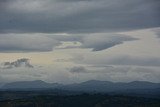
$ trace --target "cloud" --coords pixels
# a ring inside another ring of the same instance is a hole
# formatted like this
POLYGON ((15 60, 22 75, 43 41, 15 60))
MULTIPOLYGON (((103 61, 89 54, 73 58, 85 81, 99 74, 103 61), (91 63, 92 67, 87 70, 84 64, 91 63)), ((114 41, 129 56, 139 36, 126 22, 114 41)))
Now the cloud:
POLYGON ((84 67, 80 66, 76 66, 72 68, 71 68, 69 72, 74 73, 87 73, 87 69, 84 67))
POLYGON ((1 34, 0 37, 0 52, 39 52, 48 51, 52 51, 54 47, 60 45, 60 42, 51 38, 50 38, 46 36, 41 36, 41 34, 1 34))
POLYGON ((105 55, 99 54, 101 55, 95 55, 94 53, 92 54, 86 55, 76 56, 73 58, 73 62, 77 63, 78 64, 85 64, 93 66, 98 66, 103 67, 112 65, 115 66, 113 65, 120 66, 138 66, 159 67, 160 65, 160 59, 159 57, 149 56, 142 56, 138 55, 140 56, 123 55, 108 55, 110 54, 105 55))
POLYGON ((67 46, 60 49, 76 48, 91 48, 93 52, 94 51, 99 51, 107 49, 112 47, 118 45, 122 44, 127 41, 131 41, 138 40, 138 38, 134 38, 129 36, 120 34, 108 33, 93 33, 89 34, 70 34, 67 36, 55 36, 51 38, 53 38, 60 41, 66 42, 70 41, 68 42, 77 42, 81 44, 82 45, 74 46, 76 45, 71 46, 67 46))
POLYGON ((39 32, 46 33, 65 32, 70 33, 99 32, 103 31, 104 32, 109 31, 113 32, 114 31, 122 31, 138 29, 157 27, 160 26, 159 18, 160 19, 159 11, 160 7, 160 0, 133 0, 135 1, 122 0, 67 0, 29 0, 1 0, 0 2, 0 31, 1 33, 16 32, 39 32))
POLYGON ((71 68, 70 67, 69 72, 74 73, 88 73, 95 74, 99 74, 103 73, 101 74, 107 73, 105 74, 111 75, 116 73, 120 74, 124 74, 130 71, 131 69, 131 67, 127 67, 123 66, 124 67, 120 66, 85 66, 87 67, 81 66, 75 66, 71 68))
POLYGON ((160 37, 160 28, 155 28, 157 29, 153 29, 153 30, 159 39, 160 37))
POLYGON ((130 37, 124 35, 116 34, 109 34, 105 33, 103 34, 93 34, 92 36, 92 34, 89 36, 84 37, 81 42, 82 44, 82 46, 80 47, 85 48, 92 48, 94 52, 95 51, 100 51, 105 49, 110 48, 114 46, 122 44, 126 41, 129 41, 138 40, 138 39, 130 37))
POLYGON ((5 69, 9 69, 21 67, 32 68, 33 68, 33 65, 30 64, 29 59, 25 58, 21 58, 23 59, 17 59, 16 61, 10 62, 5 62, 1 65, 2 67, 0 68, 5 69))
POLYGON ((63 2, 82 2, 83 1, 84 2, 93 1, 95 0, 66 0, 68 1, 64 0, 58 0, 56 1, 63 2))
POLYGON ((55 62, 70 62, 74 59, 70 58, 68 59, 57 59, 53 61, 55 62))
POLYGON ((58 48, 58 46, 62 46, 63 44, 63 42, 71 42, 72 44, 68 46, 66 45, 65 44, 63 48, 59 48, 59 49, 78 48, 90 48, 94 51, 100 51, 114 46, 119 45, 125 42, 126 41, 130 41, 137 40, 139 39, 135 38, 120 34, 102 33, 83 34, 77 34, 57 35, 45 33, 46 34, 39 33, 23 34, 21 33, 17 34, 13 33, 11 34, 0 34, 0 52, 42 52, 51 51, 55 48, 58 48), (78 42, 78 44, 75 44, 75 42, 78 42))
POLYGON ((108 62, 107 60, 106 63, 114 65, 126 65, 141 66, 160 66, 160 58, 152 57, 146 57, 132 56, 128 56, 124 55, 126 56, 116 56, 109 59, 108 58, 108 62))
MULTIPOLYGON (((70 73, 77 73, 78 76, 74 77, 71 78, 75 79, 79 79, 79 81, 82 80, 82 81, 95 79, 102 80, 106 81, 106 80, 110 81, 121 82, 140 81, 147 81, 158 82, 160 81, 159 77, 160 73, 159 71, 159 67, 148 67, 142 66, 144 67, 136 66, 115 66, 117 65, 110 67, 103 67, 95 66, 97 67, 86 66, 81 68, 81 66, 79 69, 79 66, 73 67, 75 70, 72 70, 74 71, 70 73), (80 71, 84 71, 84 70, 78 71, 80 69, 85 69, 85 73, 80 71)), ((73 74, 72 76, 74 76, 73 74)))

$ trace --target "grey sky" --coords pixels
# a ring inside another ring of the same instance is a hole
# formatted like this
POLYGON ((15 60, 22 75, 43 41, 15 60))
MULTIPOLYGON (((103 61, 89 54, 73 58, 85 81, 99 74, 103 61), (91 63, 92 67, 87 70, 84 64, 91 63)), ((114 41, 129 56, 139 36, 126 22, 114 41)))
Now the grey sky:
POLYGON ((0 69, 0 81, 7 82, 26 80, 35 80, 40 79, 49 82, 54 82, 71 83, 94 79, 116 81, 124 81, 145 80, 155 82, 160 82, 159 76, 160 62, 160 41, 159 37, 160 27, 160 0, 0 0, 0 58, 1 68, 12 68, 10 69, 0 69), (28 69, 29 66, 33 69, 28 69))
POLYGON ((72 0, 68 1, 60 0, 26 0, 1 0, 0 3, 1 7, 0 8, 0 32, 4 33, 13 32, 26 32, 24 33, 33 32, 53 33, 58 32, 78 33, 89 32, 102 32, 111 31, 109 32, 118 31, 123 31, 130 30, 147 28, 158 27, 160 26, 160 21, 159 23, 160 16, 159 12, 160 4, 160 0, 97 0, 78 0, 74 1, 72 0))

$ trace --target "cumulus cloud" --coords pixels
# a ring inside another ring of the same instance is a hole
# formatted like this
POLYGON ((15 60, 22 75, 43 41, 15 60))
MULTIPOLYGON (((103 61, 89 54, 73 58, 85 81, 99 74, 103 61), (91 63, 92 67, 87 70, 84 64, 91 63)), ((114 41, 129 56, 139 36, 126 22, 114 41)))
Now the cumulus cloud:
POLYGON ((132 1, 124 0, 71 0, 34 0, 1 0, 0 3, 0 32, 57 32, 72 32, 70 33, 84 32, 117 31, 123 31, 137 29, 156 27, 160 26, 159 20, 160 16, 159 14, 160 2, 159 0, 136 0, 132 1))
POLYGON ((9 69, 21 67, 32 68, 33 68, 33 65, 30 64, 29 59, 25 58, 21 58, 23 59, 17 59, 16 61, 10 62, 6 62, 2 63, 1 68, 4 69, 9 69))
POLYGON ((41 34, 1 34, 0 37, 0 52, 28 52, 41 51, 39 52, 48 51, 52 51, 54 47, 59 45, 60 43, 59 41, 52 39, 46 36, 41 36, 41 34))

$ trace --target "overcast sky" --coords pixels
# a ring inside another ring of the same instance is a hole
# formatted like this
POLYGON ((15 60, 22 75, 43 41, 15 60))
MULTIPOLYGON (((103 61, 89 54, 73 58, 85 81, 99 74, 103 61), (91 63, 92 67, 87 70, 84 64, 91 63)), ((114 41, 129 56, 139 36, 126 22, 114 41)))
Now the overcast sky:
POLYGON ((40 80, 48 82, 52 82, 69 83, 80 82, 94 79, 95 80, 102 80, 119 82, 140 81, 160 82, 160 14, 160 0, 0 0, 0 83, 3 83, 17 81, 40 80))

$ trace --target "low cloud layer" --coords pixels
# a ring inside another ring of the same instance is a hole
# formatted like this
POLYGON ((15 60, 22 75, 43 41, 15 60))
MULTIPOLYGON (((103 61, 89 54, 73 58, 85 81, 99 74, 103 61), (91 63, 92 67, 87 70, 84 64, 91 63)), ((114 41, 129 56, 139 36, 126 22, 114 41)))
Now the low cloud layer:
POLYGON ((88 36, 84 37, 82 41, 81 40, 82 46, 82 48, 92 48, 93 51, 100 51, 105 49, 110 48, 114 46, 122 44, 126 41, 130 41, 137 40, 136 38, 129 37, 124 35, 116 34, 95 34, 88 36))
POLYGON ((25 58, 21 58, 23 59, 17 59, 16 61, 10 62, 5 62, 1 64, 1 68, 4 69, 9 69, 21 67, 31 68, 35 67, 34 66, 30 64, 29 59, 25 58))
POLYGON ((68 42, 77 42, 81 43, 81 46, 75 46, 65 47, 68 48, 72 48, 76 47, 81 48, 91 48, 93 52, 94 51, 101 51, 112 47, 118 45, 125 43, 123 42, 138 40, 138 38, 134 38, 129 36, 120 34, 108 33, 92 33, 90 34, 78 34, 80 35, 76 34, 78 35, 71 34, 68 36, 56 36, 51 38, 53 38, 60 41, 66 42, 70 41, 68 42))
POLYGON ((159 39, 160 37, 160 28, 155 29, 154 31, 159 39))
MULTIPOLYGON (((90 48, 94 51, 100 51, 105 49, 110 48, 114 46, 119 45, 125 42, 126 41, 130 41, 137 40, 139 39, 131 37, 125 35, 106 33, 98 33, 78 35, 74 34, 62 35, 42 34, 38 34, 34 33, 32 34, 0 34, 0 52, 40 52, 51 51, 56 47, 61 45, 63 41, 64 42, 74 42, 72 43, 78 42, 82 44, 79 46, 77 47, 81 48, 90 48)), ((70 47, 65 47, 68 48, 76 47, 78 46, 72 46, 70 47)))
POLYGON ((69 70, 71 73, 87 73, 87 69, 84 67, 80 66, 76 66, 72 68, 69 70))
POLYGON ((78 76, 77 79, 79 79, 83 78, 85 80, 81 80, 83 81, 93 79, 104 80, 120 82, 133 81, 149 81, 160 82, 159 75, 160 75, 159 68, 160 67, 151 67, 129 66, 118 66, 98 67, 84 66, 86 67, 74 67, 70 69, 73 69, 73 72, 69 71, 74 74, 75 72, 78 76), (83 71, 84 71, 85 68, 85 72, 80 72, 83 71), (87 68, 89 67, 89 69, 87 68))
POLYGON ((150 57, 140 57, 136 56, 138 57, 134 56, 118 56, 120 57, 115 57, 108 60, 107 63, 115 65, 128 65, 143 66, 160 66, 160 58, 156 58, 152 57, 148 58, 150 57))
POLYGON ((76 63, 81 64, 87 64, 97 66, 104 66, 104 68, 107 64, 107 66, 110 65, 128 66, 147 66, 145 67, 150 66, 159 67, 160 65, 160 58, 158 57, 150 57, 136 56, 122 55, 118 55, 116 56, 107 56, 105 57, 97 56, 97 58, 93 56, 90 56, 84 57, 80 59, 78 58, 80 57, 75 57, 73 61, 76 63))
POLYGON ((52 51, 54 47, 59 45, 60 43, 60 42, 50 38, 46 36, 41 36, 41 34, 1 34, 0 37, 0 52, 30 52, 47 51, 52 51))

